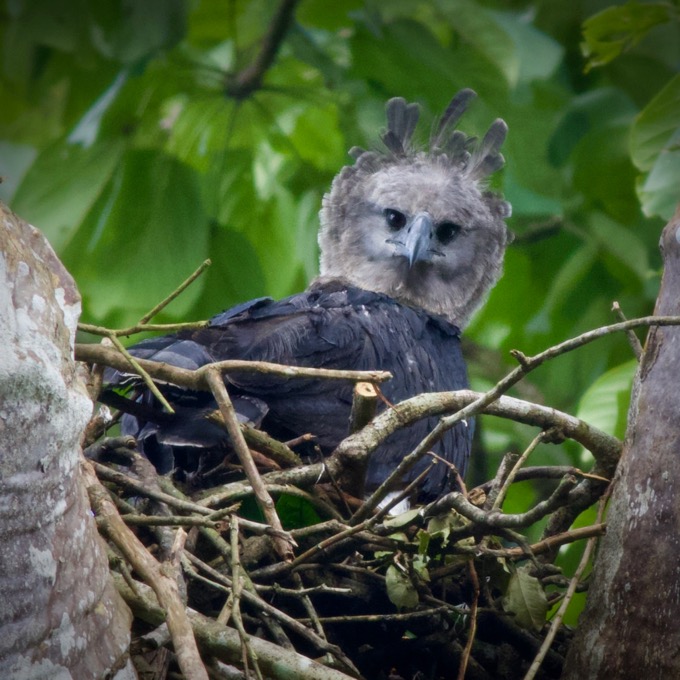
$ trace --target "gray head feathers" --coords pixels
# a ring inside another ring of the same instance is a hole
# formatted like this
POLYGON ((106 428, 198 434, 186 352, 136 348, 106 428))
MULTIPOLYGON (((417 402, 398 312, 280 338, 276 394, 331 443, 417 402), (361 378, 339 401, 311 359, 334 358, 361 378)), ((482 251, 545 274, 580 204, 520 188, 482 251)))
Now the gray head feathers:
POLYGON ((387 128, 381 135, 385 151, 368 151, 355 147, 349 152, 356 162, 339 173, 323 203, 319 241, 321 248, 321 277, 342 277, 353 285, 389 295, 400 301, 445 317, 463 327, 501 274, 503 254, 510 237, 503 220, 510 215, 510 206, 497 195, 484 189, 483 181, 505 163, 500 148, 507 134, 507 126, 501 119, 496 120, 480 142, 455 128, 476 93, 466 88, 453 98, 434 130, 427 150, 420 149, 412 142, 419 116, 419 107, 400 98, 389 99, 386 106, 387 128))

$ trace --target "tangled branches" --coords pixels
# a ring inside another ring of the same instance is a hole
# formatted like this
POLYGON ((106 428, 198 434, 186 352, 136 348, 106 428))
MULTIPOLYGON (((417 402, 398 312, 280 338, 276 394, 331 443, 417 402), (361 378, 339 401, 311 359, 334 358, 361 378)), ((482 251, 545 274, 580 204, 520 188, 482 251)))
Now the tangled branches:
MULTIPOLYGON (((203 677, 197 669, 214 677, 275 677, 328 678, 355 677, 436 677, 455 664, 461 677, 520 678, 534 660, 530 676, 557 677, 561 669, 560 637, 556 623, 541 647, 547 610, 565 596, 561 589, 545 594, 548 584, 573 592, 581 586, 580 574, 570 583, 551 562, 560 546, 603 534, 601 519, 589 528, 569 529, 574 517, 601 497, 615 468, 621 444, 618 440, 567 414, 501 394, 543 361, 609 332, 641 323, 636 320, 598 330, 531 358, 517 354, 520 366, 485 395, 467 391, 420 395, 386 410, 349 436, 322 462, 302 464, 289 449, 237 423, 221 374, 244 366, 221 362, 193 372, 140 360, 133 370, 182 386, 212 391, 221 410, 213 416, 228 429, 234 452, 225 462, 233 471, 232 481, 199 491, 157 475, 152 465, 136 452, 131 438, 100 438, 86 451, 92 467, 87 481, 101 532, 110 542, 115 583, 137 617, 137 652, 144 656, 172 641, 175 662, 186 677, 203 677), (438 436, 459 419, 480 413, 510 418, 541 430, 522 457, 506 455, 494 479, 470 492, 452 492, 428 506, 394 517, 376 509, 388 490, 390 480, 363 503, 347 494, 353 474, 386 436, 422 417, 441 416, 439 424, 394 473, 397 478, 429 451, 438 436), (583 445, 596 458, 593 470, 523 467, 538 442, 557 442, 569 437, 583 445), (539 478, 555 480, 552 493, 522 514, 503 513, 503 501, 511 483, 539 478), (521 531, 540 522, 546 523, 542 540, 530 545, 521 531)), ((76 357, 93 365, 131 369, 125 356, 106 346, 78 345, 76 357)), ((327 379, 377 382, 388 377, 378 373, 324 372, 327 379)), ((247 369, 283 373, 291 378, 319 371, 253 363, 247 369)), ((155 654, 156 663, 170 663, 168 654, 155 654)), ((101 433, 101 422, 89 430, 93 440, 101 433)))
POLYGON ((504 395, 519 380, 546 361, 608 334, 645 326, 678 324, 676 317, 651 317, 621 322, 586 333, 531 357, 514 352, 519 365, 485 394, 468 391, 422 394, 373 415, 368 401, 388 374, 378 372, 328 371, 260 363, 220 362, 193 371, 131 358, 120 346, 119 337, 147 327, 148 315, 134 328, 115 331, 88 326, 81 329, 108 337, 113 345, 77 345, 76 358, 92 366, 90 388, 96 398, 103 366, 140 374, 149 387, 159 380, 195 390, 211 390, 219 409, 209 417, 227 429, 232 446, 221 467, 230 472, 225 484, 161 476, 137 451, 131 437, 100 438, 111 423, 101 411, 88 428, 86 479, 100 530, 111 546, 111 568, 116 586, 135 614, 135 656, 138 668, 147 663, 157 678, 176 665, 185 677, 376 678, 449 677, 455 667, 459 678, 559 677, 567 636, 560 625, 568 600, 585 585, 582 580, 596 537, 604 533, 603 496, 617 464, 622 442, 571 415, 504 395), (359 386, 348 435, 328 459, 303 462, 289 445, 237 422, 222 375, 234 370, 353 382, 359 386), (447 464, 430 452, 435 441, 458 421, 480 414, 508 418, 540 430, 523 455, 506 454, 493 478, 477 488, 450 493, 431 504, 394 517, 387 512, 399 499, 379 510, 391 484, 425 455, 436 465, 447 464), (438 415, 438 424, 370 498, 362 500, 350 496, 370 454, 387 436, 417 420, 438 415), (595 463, 588 473, 570 466, 526 467, 527 460, 538 443, 557 443, 571 438, 592 453, 595 463), (544 479, 545 497, 518 515, 502 511, 511 485, 529 479, 544 479), (561 545, 588 540, 581 563, 570 579, 552 563, 561 545), (592 526, 571 528, 574 517, 600 499, 600 514, 592 526), (527 541, 528 528, 544 526, 541 540, 527 541), (545 623, 548 610, 562 602, 549 628, 545 623))

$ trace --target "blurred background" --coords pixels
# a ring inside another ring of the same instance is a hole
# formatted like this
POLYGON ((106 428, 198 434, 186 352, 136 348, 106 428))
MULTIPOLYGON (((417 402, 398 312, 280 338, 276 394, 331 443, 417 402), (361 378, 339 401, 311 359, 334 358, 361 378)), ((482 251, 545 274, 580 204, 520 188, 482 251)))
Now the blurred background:
MULTIPOLYGON (((507 165, 492 182, 514 206, 509 225, 517 237, 507 253, 505 275, 465 334, 473 387, 487 389, 514 366, 509 349, 532 354, 589 329, 617 321, 610 308, 617 299, 628 318, 651 313, 660 279, 659 235, 680 197, 680 30, 678 2, 386 0, 7 0, 1 9, 0 199, 45 233, 76 280, 83 296, 83 321, 115 327, 131 325, 209 257, 213 267, 155 319, 159 322, 199 320, 255 296, 281 297, 303 289, 317 271, 316 235, 321 198, 353 145, 373 147, 384 121, 384 101, 397 95, 422 103, 421 140, 427 140, 433 121, 457 90, 470 86, 480 95, 459 127, 482 135, 494 118, 503 117, 511 130, 504 148, 507 165)), ((531 374, 513 393, 565 410, 622 438, 635 359, 625 337, 616 334, 552 361, 531 374)), ((520 451, 536 433, 507 421, 484 418, 471 482, 488 479, 504 451, 520 451)), ((572 444, 539 447, 529 463, 589 465, 587 455, 572 444)), ((525 508, 546 490, 528 483, 515 485, 505 510, 525 508)))

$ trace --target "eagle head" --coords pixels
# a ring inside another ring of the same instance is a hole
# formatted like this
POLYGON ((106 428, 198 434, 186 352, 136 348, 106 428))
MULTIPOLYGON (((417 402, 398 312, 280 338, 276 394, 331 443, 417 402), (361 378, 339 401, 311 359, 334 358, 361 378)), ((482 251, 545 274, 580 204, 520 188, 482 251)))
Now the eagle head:
POLYGON ((505 249, 511 237, 504 220, 510 215, 510 205, 497 195, 484 189, 485 178, 503 166, 504 160, 499 151, 507 133, 505 121, 496 119, 480 142, 454 128, 475 93, 467 88, 456 95, 447 108, 433 134, 427 149, 419 149, 411 143, 419 115, 419 107, 400 98, 390 99, 386 105, 387 129, 381 136, 385 149, 381 151, 367 151, 355 147, 350 152, 356 163, 341 169, 323 202, 319 240, 321 251, 321 278, 341 278, 360 288, 386 294, 402 303, 442 316, 463 328, 500 276, 505 249))

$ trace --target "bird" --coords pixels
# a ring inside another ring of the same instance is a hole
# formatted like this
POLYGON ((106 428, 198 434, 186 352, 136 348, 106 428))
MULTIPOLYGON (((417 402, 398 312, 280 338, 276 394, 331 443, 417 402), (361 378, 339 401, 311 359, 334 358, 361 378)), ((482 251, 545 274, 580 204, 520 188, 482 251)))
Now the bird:
MULTIPOLYGON (((425 145, 414 140, 421 107, 398 96, 386 102, 386 126, 373 150, 354 147, 348 152, 354 161, 341 169, 322 201, 319 233, 320 273, 304 291, 280 300, 257 298, 215 315, 206 327, 144 340, 128 350, 134 356, 192 369, 223 359, 266 361, 306 367, 389 371, 394 377, 382 385, 383 408, 424 392, 452 391, 469 387, 466 366, 461 350, 460 334, 501 275, 505 250, 512 237, 505 220, 511 215, 510 203, 487 187, 487 178, 505 164, 500 149, 509 130, 502 119, 496 119, 481 140, 457 130, 457 124, 476 93, 466 88, 452 98, 425 145)), ((286 442, 311 433, 317 451, 328 456, 347 435, 353 385, 317 379, 288 379, 255 373, 229 373, 223 376, 239 418, 286 442)), ((156 399, 137 377, 110 369, 104 376, 109 388, 133 385, 133 399, 147 408, 143 416, 127 413, 122 420, 122 433, 135 436, 141 450, 162 473, 207 455, 228 449, 228 434, 206 416, 217 407, 211 394, 166 385, 160 387, 176 413, 163 413, 156 399)), ((369 457, 364 494, 377 488, 437 423, 428 417, 389 436, 369 457)), ((458 422, 432 449, 464 475, 470 455, 474 421, 458 422)), ((457 486, 452 466, 440 463, 431 466, 414 498, 421 502, 433 500, 457 486)), ((422 459, 401 479, 402 488, 430 466, 432 460, 422 459)))

